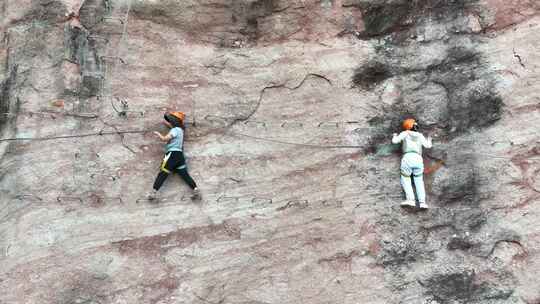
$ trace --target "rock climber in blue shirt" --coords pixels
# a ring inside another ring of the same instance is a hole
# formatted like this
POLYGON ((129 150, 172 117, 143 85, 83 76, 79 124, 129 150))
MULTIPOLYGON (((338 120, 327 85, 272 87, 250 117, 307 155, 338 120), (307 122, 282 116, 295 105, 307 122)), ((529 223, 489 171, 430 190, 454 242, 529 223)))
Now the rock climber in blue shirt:
POLYGON ((161 165, 160 171, 154 182, 153 191, 148 195, 148 199, 151 200, 155 199, 158 191, 170 173, 175 172, 179 174, 192 190, 193 194, 192 199, 200 198, 200 191, 195 182, 189 174, 187 168, 183 151, 184 130, 185 128, 184 122, 185 116, 183 112, 167 112, 164 116, 164 124, 171 129, 165 136, 158 132, 154 132, 160 139, 162 141, 167 143, 165 147, 165 156, 161 165))

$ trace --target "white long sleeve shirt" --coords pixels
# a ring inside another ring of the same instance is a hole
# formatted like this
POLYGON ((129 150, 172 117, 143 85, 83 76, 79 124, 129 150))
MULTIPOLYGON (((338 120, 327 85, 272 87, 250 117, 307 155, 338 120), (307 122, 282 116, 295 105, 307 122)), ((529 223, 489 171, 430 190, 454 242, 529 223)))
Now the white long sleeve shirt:
POLYGON ((397 144, 403 142, 402 146, 402 150, 403 154, 412 152, 417 154, 422 155, 422 147, 427 148, 432 148, 432 142, 431 138, 426 139, 421 133, 414 131, 403 131, 398 135, 394 134, 392 141, 393 144, 397 144))

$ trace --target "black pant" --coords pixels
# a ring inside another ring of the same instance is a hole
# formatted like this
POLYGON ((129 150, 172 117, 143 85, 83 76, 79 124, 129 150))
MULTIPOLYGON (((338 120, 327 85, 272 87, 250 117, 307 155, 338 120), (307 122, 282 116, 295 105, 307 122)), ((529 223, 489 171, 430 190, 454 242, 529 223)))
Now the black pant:
POLYGON ((186 165, 184 156, 182 151, 174 151, 168 153, 169 156, 165 163, 162 163, 160 172, 156 178, 153 187, 156 191, 159 190, 163 183, 166 179, 170 173, 174 172, 178 173, 181 177, 189 186, 192 190, 198 186, 196 184, 189 174, 186 165))

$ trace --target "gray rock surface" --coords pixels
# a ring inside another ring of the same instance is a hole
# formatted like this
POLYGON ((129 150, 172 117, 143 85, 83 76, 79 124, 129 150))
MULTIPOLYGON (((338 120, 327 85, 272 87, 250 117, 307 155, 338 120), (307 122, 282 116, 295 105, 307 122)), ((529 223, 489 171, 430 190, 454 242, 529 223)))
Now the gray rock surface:
POLYGON ((540 139, 538 131, 540 96, 540 5, 535 1, 469 0, 328 0, 316 1, 246 0, 162 1, 148 0, 4 0, 0 7, 0 285, 0 303, 245 303, 539 303, 540 239, 537 204, 540 200, 540 139), (424 132, 434 137, 434 148, 424 152, 429 212, 400 210, 399 149, 389 143, 404 117, 417 116, 424 132), (203 199, 192 201, 187 186, 174 177, 167 180, 156 203, 146 199, 162 157, 162 145, 150 131, 166 131, 159 124, 166 109, 183 110, 187 115, 186 153, 191 174, 202 188, 203 199))

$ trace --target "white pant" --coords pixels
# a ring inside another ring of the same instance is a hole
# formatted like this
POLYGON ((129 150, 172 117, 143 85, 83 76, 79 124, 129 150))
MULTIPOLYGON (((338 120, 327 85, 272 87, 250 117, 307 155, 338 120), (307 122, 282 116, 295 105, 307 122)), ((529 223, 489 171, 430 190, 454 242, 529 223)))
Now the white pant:
POLYGON ((401 184, 406 195, 406 199, 409 201, 415 201, 414 193, 411 182, 411 176, 413 176, 414 182, 416 189, 418 200, 421 204, 426 202, 425 194, 425 190, 424 186, 423 177, 424 166, 422 157, 416 153, 407 153, 403 155, 401 162, 401 184))

